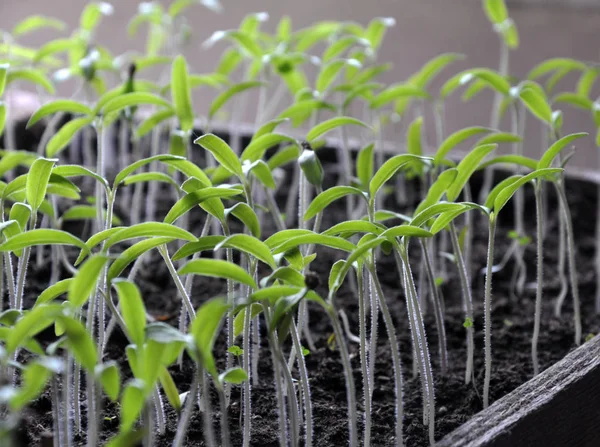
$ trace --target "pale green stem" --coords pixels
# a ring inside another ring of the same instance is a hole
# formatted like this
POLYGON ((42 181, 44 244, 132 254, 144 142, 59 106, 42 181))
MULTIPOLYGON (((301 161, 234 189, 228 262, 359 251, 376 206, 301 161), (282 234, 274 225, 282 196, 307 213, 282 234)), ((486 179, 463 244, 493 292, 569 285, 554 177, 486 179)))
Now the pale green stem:
POLYGON ((492 293, 492 270, 494 259, 494 245, 496 222, 496 218, 493 214, 489 216, 489 228, 488 243, 487 262, 484 297, 484 334, 485 356, 485 372, 483 398, 483 406, 485 410, 489 405, 489 394, 492 362, 491 341, 492 323, 491 319, 492 293))
POLYGON ((543 276, 543 213, 541 195, 541 180, 538 180, 535 185, 536 217, 537 239, 537 282, 534 321, 534 329, 532 339, 532 356, 534 372, 535 377, 539 372, 538 347, 542 306, 543 276))
MULTIPOLYGON (((402 430, 402 424, 404 416, 403 407, 403 396, 402 389, 403 385, 401 361, 400 358, 400 347, 397 339, 395 327, 384 296, 383 291, 374 266, 370 265, 368 269, 377 294, 380 297, 379 304, 389 338, 394 376, 395 392, 395 445, 400 446, 404 445, 402 430)), ((371 355, 374 355, 373 346, 371 346, 371 355)))
POLYGON ((371 442, 371 398, 372 394, 370 383, 368 362, 367 355, 366 324, 364 277, 364 269, 356 270, 359 305, 359 327, 360 349, 360 355, 363 386, 364 412, 364 422, 363 445, 369 447, 371 442))
POLYGON ((571 288, 573 299, 574 321, 575 329, 575 344, 580 346, 582 334, 582 328, 580 304, 579 290, 575 257, 576 248, 572 223, 570 210, 564 186, 564 179, 554 183, 560 201, 562 213, 566 228, 567 242, 567 250, 571 288))
MULTIPOLYGON (((463 305, 465 309, 465 317, 473 323, 473 312, 472 295, 470 283, 457 235, 457 231, 453 221, 450 225, 450 236, 456 260, 462 290, 463 300, 463 305)), ((467 346, 467 361, 465 373, 465 383, 469 384, 473 373, 474 341, 473 324, 466 328, 467 346)))
POLYGON ((445 376, 447 372, 448 357, 447 350, 447 340, 443 312, 441 304, 441 298, 435 282, 435 278, 429 254, 429 250, 425 241, 421 239, 420 241, 426 270, 425 270, 429 283, 431 293, 431 297, 438 334, 438 343, 442 376, 445 376))

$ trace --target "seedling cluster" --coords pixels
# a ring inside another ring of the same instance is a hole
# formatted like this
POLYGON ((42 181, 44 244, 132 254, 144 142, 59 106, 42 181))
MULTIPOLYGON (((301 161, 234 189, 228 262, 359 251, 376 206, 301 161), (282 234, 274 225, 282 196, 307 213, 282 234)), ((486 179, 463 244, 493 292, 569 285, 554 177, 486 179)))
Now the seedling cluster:
POLYGON ((45 129, 35 152, 18 148, 10 103, 0 101, 0 128, 5 141, 0 160, 1 243, 0 274, 0 440, 10 442, 27 406, 45 392, 50 392, 54 424, 51 430, 55 446, 74 446, 76 437, 91 446, 100 445, 105 407, 119 405, 118 428, 107 442, 109 446, 155 445, 157 435, 165 432, 167 407, 178 412, 172 446, 184 446, 193 412, 201 410, 205 446, 230 445, 232 387, 240 387, 242 445, 252 446, 253 394, 261 352, 271 356, 281 445, 316 445, 308 357, 315 348, 309 316, 329 319, 332 330, 329 346, 339 356, 346 378, 349 446, 370 445, 377 345, 391 352, 396 420, 393 435, 395 445, 403 445, 403 372, 398 335, 376 264, 385 256, 394 258, 410 326, 413 373, 422 383, 423 421, 433 445, 436 413, 434 376, 448 374, 445 308, 440 286, 453 268, 460 280, 464 311, 465 383, 475 382, 474 357, 485 356, 482 392, 483 408, 488 407, 493 360, 491 319, 494 273, 514 262, 513 293, 519 297, 531 276, 523 259, 525 247, 535 240, 537 251, 535 325, 532 329, 532 364, 539 373, 537 346, 543 296, 544 238, 551 187, 557 191, 560 226, 559 274, 563 289, 555 304, 559 314, 570 289, 574 311, 575 343, 581 343, 582 330, 572 225, 563 172, 572 144, 586 134, 562 135, 563 115, 558 104, 588 109, 600 130, 600 104, 589 98, 598 67, 570 59, 551 59, 535 67, 524 80, 510 76, 509 53, 519 45, 517 31, 502 0, 483 0, 483 7, 500 40, 500 69, 470 68, 452 76, 435 92, 431 82, 464 56, 444 53, 429 62, 407 80, 387 86, 380 76, 392 67, 377 58, 391 18, 376 18, 366 24, 326 21, 295 30, 289 17, 282 18, 273 33, 263 30, 267 13, 248 15, 236 29, 215 32, 203 46, 226 46, 214 72, 197 74, 180 53, 193 42, 185 10, 203 5, 216 12, 221 8, 216 1, 175 0, 168 8, 158 2, 141 3, 128 28, 132 35, 147 32, 146 53, 115 56, 95 40, 96 28, 114 12, 110 3, 92 1, 83 10, 79 27, 68 36, 61 20, 32 16, 8 31, 0 48, 0 95, 33 83, 43 104, 27 123, 45 129), (177 328, 149 316, 136 280, 156 252, 164 263, 181 301, 177 328), (461 91, 466 101, 485 90, 495 92, 490 127, 469 127, 447 135, 444 124, 446 98, 461 91), (474 288, 473 230, 476 220, 490 229, 483 296, 474 288), (548 143, 538 159, 524 156, 522 138, 528 116, 541 124, 548 143), (513 245, 498 265, 494 250, 499 218, 514 209, 513 245), (50 282, 33 303, 27 301, 30 267, 49 264, 50 282), (21 35, 49 27, 64 35, 36 49, 19 44, 21 35), (336 296, 341 287, 350 287, 358 303, 359 317, 355 332, 336 296), (537 234, 525 235, 523 187, 535 191, 537 234), (318 155, 327 137, 337 136, 337 171, 322 165, 318 155), (424 320, 425 313, 434 314, 440 369, 434 370, 424 320), (106 348, 117 331, 127 337, 126 365, 117 363, 106 348), (310 270, 321 252, 334 249, 340 255, 324 278, 310 270), (225 294, 194 304, 207 278, 224 280, 225 294), (386 128, 404 133, 406 146, 389 151, 384 146, 386 128), (582 74, 574 92, 556 93, 558 82, 571 71, 582 74), (194 363, 189 389, 177 389, 172 373, 194 363), (256 117, 252 139, 246 143, 236 125, 250 112, 256 117), (198 88, 214 90, 214 100, 206 110, 191 100, 198 88), (485 169, 485 182, 479 197, 474 199, 469 181, 476 172, 485 169), (515 173, 494 185, 493 167, 511 164, 515 173), (324 215, 343 200, 340 222, 328 227, 324 215), (76 86, 70 98, 56 98, 55 86, 68 81, 76 86), (484 328, 485 352, 475 350, 474 328, 484 328), (211 132, 228 120, 229 142, 211 132), (353 376, 351 352, 357 350, 361 374, 353 376), (426 142, 425 125, 435 128, 436 143, 426 142), (143 77, 151 66, 162 72, 157 81, 143 77), (498 145, 511 145, 511 155, 496 155, 498 145), (166 213, 158 207, 161 193, 170 201, 166 213), (474 306, 483 303, 483 321, 474 314, 474 306), (388 337, 379 338, 379 315, 388 337), (456 148, 471 147, 461 159, 456 148), (505 116, 510 131, 500 131, 505 116), (213 412, 221 422, 213 427, 213 412))

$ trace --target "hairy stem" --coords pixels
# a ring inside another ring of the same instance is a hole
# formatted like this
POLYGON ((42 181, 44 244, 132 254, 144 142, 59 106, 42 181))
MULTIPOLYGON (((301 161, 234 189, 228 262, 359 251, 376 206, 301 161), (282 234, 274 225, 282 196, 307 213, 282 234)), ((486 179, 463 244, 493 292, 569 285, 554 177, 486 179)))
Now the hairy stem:
POLYGON ((492 271, 494 255, 494 245, 496 222, 496 217, 492 214, 489 218, 489 228, 488 241, 487 262, 484 295, 484 334, 485 356, 485 372, 483 398, 483 406, 485 410, 489 405, 489 394, 491 374, 492 359, 491 346, 491 333, 492 329, 491 314, 491 309, 492 291, 491 287, 492 281, 492 271))

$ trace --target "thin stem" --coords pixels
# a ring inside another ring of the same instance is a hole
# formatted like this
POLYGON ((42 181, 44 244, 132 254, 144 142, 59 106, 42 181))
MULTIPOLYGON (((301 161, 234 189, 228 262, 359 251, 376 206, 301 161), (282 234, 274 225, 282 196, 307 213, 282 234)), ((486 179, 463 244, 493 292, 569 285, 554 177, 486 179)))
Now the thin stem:
POLYGON ((159 252, 163 258, 166 264, 170 274, 174 281, 180 295, 182 299, 183 304, 186 308, 189 315, 192 320, 195 316, 195 311, 193 305, 189 296, 186 291, 185 287, 182 282, 170 258, 166 245, 158 247, 159 252))
MULTIPOLYGON (((184 407, 179 420, 175 436, 171 447, 183 447, 186 439, 187 431, 190 421, 192 413, 192 409, 196 400, 197 393, 198 391, 200 378, 202 373, 198 371, 194 376, 190 389, 185 399, 184 407)), ((208 432, 206 428, 204 432, 208 432)), ((209 422, 212 426, 212 421, 209 422)), ((206 415, 206 412, 202 413, 206 415)))
POLYGON ((495 217, 492 213, 489 218, 489 231, 488 240, 487 263, 485 283, 484 302, 484 333, 485 355, 485 372, 483 398, 483 406, 485 410, 489 405, 489 394, 491 374, 492 359, 491 346, 491 333, 492 329, 491 314, 491 305, 492 295, 491 288, 493 271, 492 271, 494 255, 494 245, 496 222, 495 217))
POLYGON ((575 254, 576 249, 571 215, 564 186, 564 179, 558 182, 554 182, 559 198, 566 228, 567 240, 567 250, 569 269, 569 273, 571 285, 571 290, 573 297, 574 322, 575 328, 575 344, 580 346, 582 334, 582 329, 579 292, 575 254))
MULTIPOLYGON (((472 294, 469 280, 457 235, 457 231, 453 221, 450 225, 450 233, 451 241, 455 255, 462 290, 463 300, 463 305, 465 310, 466 318, 473 324, 473 313, 472 294)), ((467 361, 465 375, 465 383, 469 385, 473 372, 474 342, 474 332, 472 324, 466 328, 467 346, 467 361)))
POLYGON ((360 269, 356 271, 358 292, 359 308, 359 322, 360 356, 363 385, 364 413, 364 422, 363 445, 366 447, 370 447, 371 437, 371 399, 372 393, 370 384, 368 360, 367 355, 366 324, 365 297, 365 286, 364 281, 365 269, 360 269))
POLYGON ((532 339, 532 357, 534 372, 535 377, 539 372, 538 345, 542 305, 543 275, 543 210, 542 208, 543 204, 541 196, 541 182, 535 184, 536 217, 537 239, 537 282, 534 321, 534 329, 532 339))
POLYGON ((337 313, 333 307, 327 309, 334 331, 340 353, 346 381, 346 389, 348 406, 349 430, 349 447, 357 447, 358 440, 357 433, 356 402, 356 392, 351 363, 345 340, 344 334, 341 327, 337 313))
POLYGON ((425 241, 421 239, 420 241, 426 270, 425 272, 428 279, 431 292, 431 296, 438 335, 438 343, 442 375, 446 376, 448 362, 447 345, 446 328, 445 330, 444 317, 439 292, 435 282, 435 279, 430 259, 429 250, 425 241))
POLYGON ((290 329, 293 345, 298 354, 297 357, 298 368, 300 373, 300 383, 302 390, 304 406, 305 434, 305 447, 312 447, 313 436, 311 395, 310 390, 309 379, 303 354, 299 336, 299 330, 294 323, 292 318, 292 323, 290 329))
POLYGON ((392 363, 394 371, 395 395, 395 441, 397 446, 403 446, 402 422, 404 417, 403 408, 403 397, 402 388, 403 384, 401 363, 400 356, 400 348, 397 339, 395 327, 385 299, 382 288, 373 265, 369 265, 368 270, 377 294, 380 298, 379 303, 386 328, 390 344, 390 348, 392 359, 392 363))

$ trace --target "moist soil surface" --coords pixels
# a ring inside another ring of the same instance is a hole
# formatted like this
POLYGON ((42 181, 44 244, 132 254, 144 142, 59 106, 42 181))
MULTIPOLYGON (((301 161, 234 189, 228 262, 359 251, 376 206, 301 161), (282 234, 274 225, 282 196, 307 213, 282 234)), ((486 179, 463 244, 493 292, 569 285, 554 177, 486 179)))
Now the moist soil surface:
MULTIPOLYGON (((456 267, 448 261, 448 276, 441 288, 444 300, 449 364, 446 376, 441 376, 436 328, 430 304, 425 319, 435 379, 436 417, 436 439, 440 439, 482 409, 482 392, 484 375, 483 322, 483 277, 487 247, 487 222, 483 219, 475 217, 472 280, 475 311, 475 354, 474 383, 464 385, 466 350, 464 322, 465 318, 456 267)), ((526 246, 527 284, 522 296, 511 296, 512 260, 505 269, 493 275, 493 370, 491 382, 491 403, 532 378, 531 339, 533 328, 535 285, 535 221, 533 195, 530 187, 526 194, 525 221, 527 234, 532 235, 532 242, 526 246)), ((348 437, 345 382, 339 353, 328 346, 328 339, 333 331, 325 312, 310 304, 310 331, 316 347, 306 357, 311 389, 314 419, 314 446, 346 446, 348 437)), ((378 272, 395 324, 400 344, 403 369, 404 433, 405 446, 428 446, 427 429, 423 424, 420 379, 413 375, 410 334, 404 296, 393 256, 382 256, 378 261, 378 272)), ((561 317, 554 316, 553 307, 560 290, 557 268, 558 249, 556 197, 549 191, 549 216, 545 230, 545 267, 543 316, 539 344, 540 367, 543 371, 575 348, 571 295, 567 296, 561 317)), ((577 272, 582 300, 583 335, 600 333, 600 318, 593 312, 595 291, 594 255, 596 188, 592 183, 568 179, 567 186, 577 244, 577 272)), ((392 362, 384 326, 380 320, 372 414, 372 446, 396 446, 394 435, 395 418, 392 362)), ((252 388, 252 446, 278 446, 278 417, 271 358, 263 332, 259 366, 259 383, 252 388)), ((158 254, 152 253, 136 278, 149 313, 160 320, 177 325, 181 301, 165 266, 158 254)), ((46 445, 52 426, 50 396, 46 391, 28 410, 19 430, 21 445, 46 445)), ((47 262, 38 265, 32 260, 29 271, 26 305, 31 305, 48 284, 50 273, 47 262)), ((317 291, 326 297, 328 275, 332 264, 345 255, 328 249, 317 249, 318 256, 310 268, 319 276, 321 284, 317 291)), ((338 309, 344 309, 353 332, 358 332, 358 300, 346 280, 336 297, 338 309)), ((219 280, 195 277, 192 298, 196 307, 209 298, 225 292, 225 284, 219 280)), ((131 376, 125 355, 126 338, 122 332, 114 330, 104 360, 116 360, 121 366, 124 380, 131 376)), ((499 262, 511 243, 506 233, 512 229, 512 209, 508 205, 500 216, 496 237, 495 263, 499 262)), ((240 388, 234 387, 229 415, 232 445, 241 445, 240 388)), ((182 369, 172 367, 173 378, 181 394, 189 389, 194 371, 193 361, 185 357, 182 369)), ((118 406, 106 402, 103 416, 102 439, 107 440, 118 431, 118 406)), ((202 417, 196 405, 185 445, 205 446, 202 434, 202 417)), ((361 376, 357 343, 349 343, 360 413, 362 409, 361 376)), ((345 204, 338 200, 324 214, 323 229, 344 220, 345 204)), ((165 434, 159 437, 157 446, 171 445, 177 425, 176 413, 166 404, 168 420, 165 434)), ((157 200, 159 221, 173 203, 173 193, 163 188, 157 200)), ((408 212, 415 204, 399 205, 392 194, 386 199, 385 208, 399 212, 408 212)), ((335 157, 323 149, 320 156, 327 172, 335 172, 335 157)), ((202 215, 193 212, 190 231, 199 235, 202 227, 202 215)), ((222 368, 224 364, 225 340, 220 337, 214 350, 222 368)), ((54 340, 53 331, 48 329, 37 338, 46 344, 54 340)), ((413 274, 418 274, 419 251, 414 243, 413 274)), ((472 181, 473 198, 477 196, 481 178, 476 176, 472 181)), ((213 405, 215 430, 218 434, 218 405, 213 405)), ((334 175, 326 175, 326 187, 334 186, 334 175)), ((266 222, 263 229, 264 236, 273 230, 270 222, 266 222)), ((120 217, 126 217, 125 206, 116 210, 120 217)), ((285 201, 284 192, 277 197, 282 208, 285 201)), ((77 233, 83 230, 81 225, 67 229, 77 233)), ((76 444, 83 444, 85 437, 75 437, 76 444)), ((81 394, 83 409, 85 415, 85 393, 81 394)), ((362 435, 362 414, 359 419, 359 431, 362 435)), ((414 185, 409 184, 408 192, 415 192, 414 185)))

